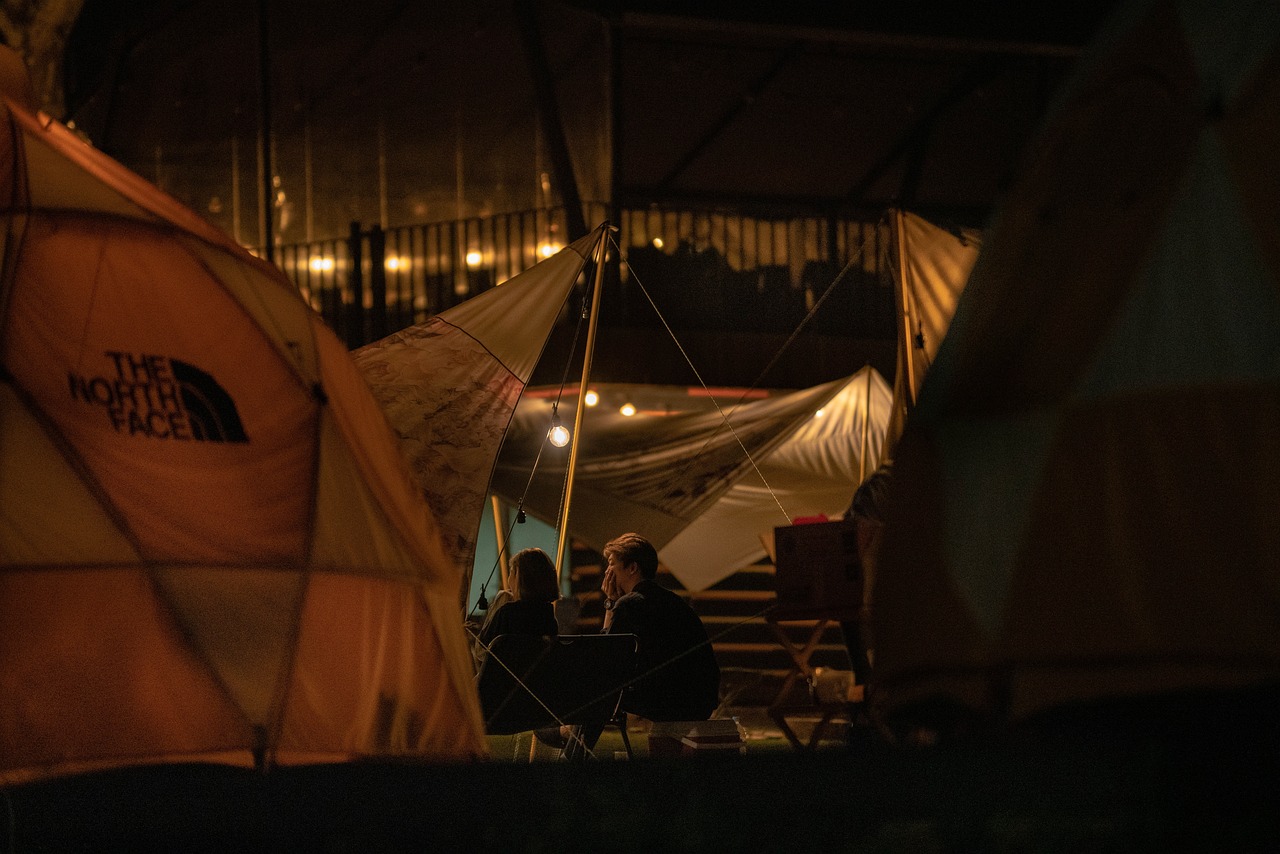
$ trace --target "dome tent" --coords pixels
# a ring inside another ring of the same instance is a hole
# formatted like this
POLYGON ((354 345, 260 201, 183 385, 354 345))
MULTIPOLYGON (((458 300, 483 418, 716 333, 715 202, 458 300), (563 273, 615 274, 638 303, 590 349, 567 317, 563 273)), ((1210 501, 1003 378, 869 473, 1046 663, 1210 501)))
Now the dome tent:
POLYGON ((253 257, 207 223, 24 102, 6 97, 0 107, 0 191, 4 194, 3 268, 0 272, 0 695, 0 781, 7 783, 98 768, 161 762, 213 761, 244 765, 294 764, 386 755, 453 758, 483 754, 483 736, 466 643, 455 613, 460 571, 446 556, 430 513, 413 487, 391 430, 345 349, 277 269, 253 257))

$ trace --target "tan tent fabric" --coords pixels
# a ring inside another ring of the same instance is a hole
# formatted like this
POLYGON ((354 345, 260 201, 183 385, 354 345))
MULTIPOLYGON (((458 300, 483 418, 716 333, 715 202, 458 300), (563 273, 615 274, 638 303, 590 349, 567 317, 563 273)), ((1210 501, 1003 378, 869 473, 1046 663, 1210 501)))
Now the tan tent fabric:
POLYGON ((944 700, 999 717, 1018 718, 1067 702, 1245 685, 1280 678, 1280 525, 1280 322, 1280 166, 1280 5, 1188 0, 1124 6, 1081 65, 994 222, 898 450, 895 494, 876 591, 877 667, 889 701, 899 711, 919 701, 944 700))
POLYGON ((4 188, 4 252, 0 291, 0 697, 0 782, 8 783, 98 767, 205 759, 241 764, 320 761, 382 755, 457 758, 483 754, 483 732, 462 630, 451 608, 461 579, 399 453, 396 438, 345 350, 278 270, 248 254, 204 221, 51 121, 7 100, 0 109, 0 183, 4 188))
POLYGON ((950 325, 956 305, 981 248, 981 234, 971 229, 946 230, 913 213, 896 209, 888 212, 890 235, 883 264, 893 274, 897 298, 898 340, 892 415, 886 446, 891 452, 902 432, 909 414, 914 407, 926 374, 950 325))
POLYGON ((605 231, 603 225, 565 249, 500 285, 428 320, 354 352, 354 358, 399 437, 419 488, 440 524, 446 548, 457 565, 470 568, 494 462, 517 403, 569 295, 605 231))
MULTIPOLYGON (((684 587, 701 591, 765 554, 760 536, 796 517, 820 513, 839 515, 847 506, 864 467, 868 473, 878 461, 888 417, 889 391, 883 379, 869 367, 856 375, 819 386, 718 408, 709 405, 693 412, 675 405, 672 412, 642 412, 629 419, 604 404, 585 414, 570 514, 573 535, 596 549, 624 530, 641 531, 659 548, 659 556, 684 587), (868 464, 862 464, 865 429, 868 464)), ((553 525, 560 515, 568 450, 543 445, 553 399, 527 397, 520 403, 492 482, 493 492, 553 525)), ((619 398, 610 384, 597 384, 601 396, 619 398)), ((566 422, 574 416, 572 401, 559 404, 566 422)), ((685 389, 669 389, 671 401, 683 395, 685 389)))

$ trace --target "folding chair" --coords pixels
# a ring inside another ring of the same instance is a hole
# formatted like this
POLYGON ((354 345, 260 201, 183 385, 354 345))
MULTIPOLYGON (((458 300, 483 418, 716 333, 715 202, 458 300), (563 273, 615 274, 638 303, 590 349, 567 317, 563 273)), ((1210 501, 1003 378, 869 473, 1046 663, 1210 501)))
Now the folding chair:
POLYGON ((595 634, 587 635, 563 635, 551 638, 505 634, 495 638, 478 672, 476 682, 487 733, 494 735, 513 734, 563 725, 620 726, 625 747, 632 756, 624 715, 618 716, 618 706, 624 686, 634 675, 636 638, 633 634, 595 634))

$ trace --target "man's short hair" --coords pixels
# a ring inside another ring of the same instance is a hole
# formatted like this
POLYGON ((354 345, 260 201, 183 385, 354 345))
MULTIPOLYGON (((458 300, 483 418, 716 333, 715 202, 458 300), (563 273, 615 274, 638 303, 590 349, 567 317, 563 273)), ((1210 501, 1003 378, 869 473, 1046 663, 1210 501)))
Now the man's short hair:
POLYGON ((602 553, 607 561, 611 557, 616 557, 621 564, 625 565, 633 562, 638 565, 642 578, 651 580, 656 577, 659 563, 656 549, 647 539, 636 533, 625 533, 615 538, 605 545, 602 553))

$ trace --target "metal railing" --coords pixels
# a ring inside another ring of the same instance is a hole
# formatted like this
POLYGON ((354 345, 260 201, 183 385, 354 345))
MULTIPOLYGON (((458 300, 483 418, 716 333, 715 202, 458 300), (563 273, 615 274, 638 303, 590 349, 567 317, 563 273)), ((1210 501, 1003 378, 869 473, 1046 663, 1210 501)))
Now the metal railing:
MULTIPOLYGON (((789 333, 801 322, 833 282, 840 281, 809 322, 818 332, 862 338, 893 337, 893 291, 882 265, 888 234, 883 223, 816 217, 757 217, 713 211, 654 209, 622 211, 618 239, 622 253, 607 272, 607 299, 616 303, 601 322, 643 327, 660 323, 650 298, 668 323, 678 329, 718 329, 789 333)), ((386 229, 353 223, 347 238, 278 246, 276 261, 326 321, 352 349, 424 320, 524 271, 568 243, 565 211, 556 208, 386 229)), ((606 219, 606 205, 590 204, 586 221, 593 224, 606 219)))

